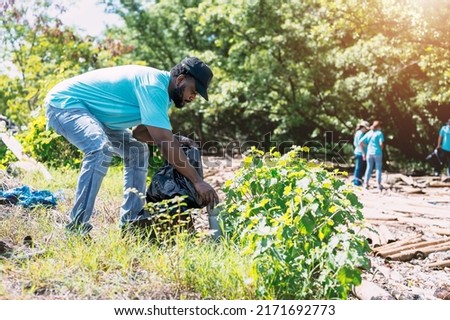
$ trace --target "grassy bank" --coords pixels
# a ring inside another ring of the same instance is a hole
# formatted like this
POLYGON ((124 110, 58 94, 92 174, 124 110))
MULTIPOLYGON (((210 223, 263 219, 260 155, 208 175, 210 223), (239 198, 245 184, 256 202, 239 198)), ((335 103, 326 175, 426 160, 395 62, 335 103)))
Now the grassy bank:
POLYGON ((122 173, 120 168, 112 168, 105 179, 96 204, 97 213, 92 220, 94 227, 91 241, 86 241, 77 237, 69 236, 64 232, 64 227, 68 220, 67 213, 72 205, 78 171, 51 171, 54 177, 52 181, 46 181, 38 175, 26 175, 14 180, 15 183, 28 185, 36 189, 48 189, 63 196, 55 209, 40 208, 29 210, 16 206, 0 206, 0 240, 5 241, 14 248, 12 256, 0 258, 0 298, 5 299, 216 299, 255 299, 250 263, 234 248, 199 237, 177 236, 173 245, 163 246, 149 243, 132 236, 123 238, 118 227, 118 213, 122 198, 122 173), (24 238, 33 240, 31 245, 24 245, 24 238))

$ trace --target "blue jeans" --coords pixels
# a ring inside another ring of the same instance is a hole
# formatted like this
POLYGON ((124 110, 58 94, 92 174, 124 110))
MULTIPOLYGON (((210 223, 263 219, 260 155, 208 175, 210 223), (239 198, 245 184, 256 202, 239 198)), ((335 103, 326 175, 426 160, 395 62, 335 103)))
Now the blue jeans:
POLYGON ((365 184, 367 187, 372 172, 374 167, 375 167, 376 173, 376 180, 379 186, 381 186, 382 168, 382 155, 367 155, 367 166, 365 174, 365 184))
POLYGON ((63 109, 47 106, 46 114, 48 126, 53 128, 57 133, 63 136, 71 143, 81 150, 84 154, 81 171, 78 180, 74 206, 70 214, 71 223, 66 227, 70 230, 77 230, 87 234, 92 228, 89 221, 93 213, 95 200, 101 184, 111 162, 113 154, 121 157, 124 161, 124 198, 120 211, 120 226, 136 220, 148 218, 143 210, 149 154, 148 145, 133 138, 130 130, 111 130, 98 121, 89 111, 81 106, 79 108, 63 109))
POLYGON ((355 155, 355 164, 354 177, 353 184, 356 186, 361 186, 362 184, 362 179, 366 169, 366 161, 364 161, 362 155, 355 155))
POLYGON ((450 176, 450 151, 449 151, 442 149, 443 153, 443 157, 444 167, 445 165, 446 163, 447 165, 447 176, 450 176))

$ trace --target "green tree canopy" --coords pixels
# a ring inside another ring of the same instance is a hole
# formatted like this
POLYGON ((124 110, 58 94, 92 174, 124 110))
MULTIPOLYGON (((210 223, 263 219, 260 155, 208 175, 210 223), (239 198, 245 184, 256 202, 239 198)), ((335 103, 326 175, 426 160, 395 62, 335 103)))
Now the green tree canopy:
POLYGON ((245 146, 271 139, 278 142, 287 141, 297 144, 313 144, 324 147, 329 143, 322 138, 326 132, 332 132, 334 141, 350 141, 356 124, 360 120, 381 120, 390 150, 409 159, 420 160, 435 146, 438 128, 450 117, 450 0, 366 0, 362 1, 346 0, 228 0, 161 0, 157 1, 121 0, 104 0, 109 10, 118 14, 125 20, 125 27, 109 30, 104 40, 82 37, 49 14, 50 1, 35 0, 24 6, 13 0, 4 5, 0 22, 4 59, 13 61, 19 76, 0 75, 1 111, 20 123, 25 123, 30 112, 40 104, 47 90, 60 79, 95 68, 126 63, 144 64, 167 70, 188 55, 195 55, 206 61, 213 69, 214 75, 209 104, 199 98, 185 109, 172 111, 173 127, 188 135, 192 133, 204 143, 214 141, 216 146, 223 142, 238 141, 245 146))
POLYGON ((108 38, 99 44, 93 37, 84 37, 78 34, 73 28, 65 26, 56 16, 66 9, 62 6, 52 4, 52 1, 40 0, 31 0, 26 2, 12 0, 3 2, 2 12, 0 19, 1 48, 0 53, 0 65, 6 65, 7 62, 12 63, 13 67, 8 74, 0 76, 0 113, 5 114, 18 124, 25 124, 30 121, 32 112, 40 108, 48 90, 57 83, 67 78, 89 70, 106 66, 112 66, 125 61, 121 58, 130 49, 125 46, 120 47, 117 43, 108 38))
POLYGON ((110 3, 126 22, 128 28, 121 34, 134 44, 140 43, 135 57, 157 67, 169 68, 187 54, 198 55, 212 65, 215 75, 211 103, 199 102, 182 111, 173 112, 175 127, 188 131, 194 131, 202 140, 251 140, 262 141, 268 133, 273 134, 272 139, 302 144, 315 139, 321 142, 324 131, 333 131, 336 140, 350 140, 356 123, 361 119, 383 121, 388 144, 409 158, 420 159, 433 147, 440 124, 450 116, 449 61, 450 1, 375 0, 355 1, 319 1, 243 0, 221 1, 159 1, 145 5, 140 1, 124 1, 110 3))

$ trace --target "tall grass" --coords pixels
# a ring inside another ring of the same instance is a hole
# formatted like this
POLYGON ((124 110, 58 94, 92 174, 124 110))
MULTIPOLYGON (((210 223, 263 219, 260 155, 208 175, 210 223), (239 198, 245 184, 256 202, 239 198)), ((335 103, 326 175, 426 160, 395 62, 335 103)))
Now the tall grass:
POLYGON ((92 220, 94 227, 91 241, 78 237, 67 235, 63 229, 68 220, 67 213, 71 208, 78 172, 70 170, 60 171, 52 171, 53 177, 52 181, 46 181, 37 174, 28 174, 20 177, 20 182, 36 189, 47 189, 62 195, 62 199, 55 209, 38 208, 32 210, 15 207, 0 206, 3 211, 0 217, 0 239, 10 244, 14 249, 12 256, 0 258, 0 298, 5 299, 219 299, 255 299, 250 262, 235 248, 219 243, 212 242, 203 237, 196 237, 178 234, 171 245, 160 245, 148 242, 134 236, 122 236, 118 224, 118 213, 122 198, 122 171, 119 167, 111 168, 103 183, 96 205, 97 213, 92 220), (32 237, 32 244, 27 246, 22 243, 26 236, 32 237))

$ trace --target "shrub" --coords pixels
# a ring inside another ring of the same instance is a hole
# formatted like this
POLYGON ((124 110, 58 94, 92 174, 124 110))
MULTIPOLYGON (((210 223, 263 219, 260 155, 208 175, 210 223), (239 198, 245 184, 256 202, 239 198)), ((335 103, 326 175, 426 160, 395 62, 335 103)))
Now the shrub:
POLYGON ((6 170, 8 167, 9 163, 17 161, 17 157, 7 148, 7 146, 2 143, 0 143, 0 170, 6 170))
POLYGON ((28 130, 22 132, 16 135, 16 137, 21 143, 24 149, 24 152, 36 159, 38 161, 54 167, 70 167, 75 168, 79 167, 82 159, 82 154, 76 147, 71 144, 63 137, 59 135, 53 130, 46 130, 46 120, 44 115, 39 115, 30 122, 28 126, 28 130))
POLYGON ((362 269, 367 268, 370 261, 366 255, 369 249, 366 239, 356 233, 363 221, 362 206, 349 185, 339 178, 340 171, 329 172, 322 165, 302 159, 300 154, 308 148, 293 147, 291 151, 282 156, 279 152, 271 152, 267 154, 255 149, 244 160, 244 166, 237 173, 233 181, 227 181, 224 188, 226 199, 221 205, 221 218, 226 239, 242 247, 252 258, 258 297, 274 299, 330 299, 335 298, 346 299, 352 286, 360 284, 362 269))

